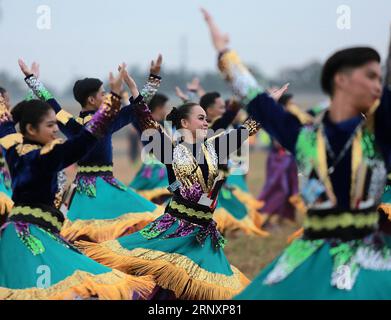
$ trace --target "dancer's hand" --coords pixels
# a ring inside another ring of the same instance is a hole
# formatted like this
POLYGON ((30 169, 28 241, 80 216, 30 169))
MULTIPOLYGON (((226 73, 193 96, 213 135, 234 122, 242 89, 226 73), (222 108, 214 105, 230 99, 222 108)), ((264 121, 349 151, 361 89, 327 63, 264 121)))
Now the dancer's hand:
POLYGON ((200 82, 198 78, 196 77, 192 79, 192 82, 187 84, 187 88, 189 91, 196 92, 199 97, 202 97, 205 93, 205 91, 200 84, 200 82))
POLYGON ((139 93, 136 82, 134 80, 129 74, 126 69, 124 72, 124 78, 123 78, 130 91, 133 98, 136 99, 139 95, 139 93))
POLYGON ((176 96, 178 97, 184 102, 189 100, 188 94, 187 96, 178 86, 175 88, 176 96))
POLYGON ((218 52, 222 52, 227 49, 229 42, 229 38, 228 34, 222 34, 215 23, 214 22, 210 14, 203 8, 201 8, 201 11, 207 24, 208 25, 212 40, 212 42, 215 48, 218 52))
POLYGON ((26 64, 22 59, 18 59, 18 63, 21 70, 26 77, 32 75, 32 74, 37 78, 39 78, 40 69, 39 68, 39 64, 35 62, 33 62, 30 68, 26 65, 26 64))
POLYGON ((118 95, 120 95, 122 89, 124 76, 126 69, 126 65, 127 64, 123 63, 118 67, 118 74, 115 78, 112 72, 109 73, 109 79, 110 87, 112 92, 118 95))
POLYGON ((286 84, 280 88, 274 88, 274 87, 268 90, 267 90, 272 98, 277 102, 282 96, 284 94, 288 91, 289 85, 289 83, 286 84))
POLYGON ((156 61, 151 60, 150 73, 154 75, 159 75, 161 70, 162 60, 162 56, 163 55, 159 54, 157 59, 156 60, 156 61))

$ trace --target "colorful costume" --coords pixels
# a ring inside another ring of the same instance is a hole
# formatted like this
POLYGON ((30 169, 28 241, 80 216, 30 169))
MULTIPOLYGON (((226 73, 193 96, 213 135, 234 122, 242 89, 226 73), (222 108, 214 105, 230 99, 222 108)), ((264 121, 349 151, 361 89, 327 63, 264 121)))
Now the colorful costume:
MULTIPOLYGON (((117 238, 125 234, 131 233, 142 228, 156 217, 157 212, 161 212, 161 209, 132 190, 128 188, 113 176, 112 134, 133 121, 132 103, 122 108, 105 135, 88 154, 78 161, 78 171, 74 182, 76 186, 67 214, 67 218, 61 231, 62 236, 71 241, 81 238, 86 238, 98 242, 117 238)), ((81 125, 88 126, 96 111, 82 111, 76 121, 72 119, 73 125, 68 127, 60 126, 61 131, 69 138, 80 132, 81 125)), ((43 90, 38 82, 33 89, 37 96, 42 97, 50 103, 57 114, 61 116, 66 114, 54 99, 47 99, 41 91, 43 90)), ((147 83, 147 87, 161 81, 152 75, 147 83)))
MULTIPOLYGON (((361 115, 339 123, 333 123, 329 120, 327 112, 313 125, 303 126, 298 119, 286 111, 269 96, 264 93, 254 96, 248 106, 249 111, 264 128, 288 150, 295 155, 299 169, 303 176, 300 192, 308 208, 303 237, 292 242, 275 261, 265 268, 237 298, 242 299, 391 299, 391 251, 381 234, 377 233, 378 215, 376 211, 385 181, 386 172, 383 157, 390 156, 391 144, 386 130, 391 125, 390 106, 391 93, 386 87, 380 105, 376 112, 366 120, 361 115), (337 154, 342 151, 342 159, 335 165, 330 156, 330 149, 337 154)), ((237 69, 244 68, 236 54, 229 50, 220 57, 228 66, 232 63, 237 69)), ((240 73, 242 85, 249 74, 240 73)), ((247 91, 243 85, 240 91, 245 95, 247 91)))
MULTIPOLYGON (((134 278, 101 265, 83 255, 60 237, 59 234, 64 218, 62 214, 54 205, 56 198, 58 172, 79 159, 94 147, 98 137, 119 110, 119 98, 113 94, 108 94, 104 104, 91 121, 90 126, 80 131, 80 134, 64 143, 58 139, 46 145, 40 145, 23 137, 15 131, 14 124, 0 104, 2 119, 0 126, 1 145, 6 151, 6 158, 12 178, 14 206, 5 225, 1 228, 0 247, 0 299, 86 299, 90 298, 109 299, 132 299, 132 297, 149 295, 154 287, 154 283, 151 278, 134 278)), ((73 124, 60 117, 65 126, 73 124)), ((30 83, 35 81, 34 76, 26 79, 30 83)))
MULTIPOLYGON (((141 101, 136 107, 139 130, 154 128, 153 141, 159 141, 160 147, 152 148, 157 159, 167 159, 166 164, 170 185, 174 194, 163 215, 139 232, 115 240, 97 244, 81 241, 77 244, 87 255, 108 266, 136 275, 153 275, 158 285, 173 292, 178 299, 226 299, 241 291, 248 282, 245 276, 228 263, 223 251, 225 240, 217 230, 213 217, 217 195, 223 181, 216 179, 219 175, 218 165, 227 159, 220 158, 225 152, 219 152, 219 146, 226 146, 231 137, 237 138, 236 150, 250 133, 254 133, 258 129, 253 121, 248 120, 242 128, 207 139, 204 143, 192 144, 174 142, 152 118, 148 107, 141 101)), ((231 148, 227 153, 232 153, 231 148)))
POLYGON ((129 187, 134 189, 141 195, 147 199, 157 204, 162 204, 169 199, 172 195, 167 188, 169 186, 166 167, 151 154, 147 154, 145 158, 141 167, 130 184, 129 183, 129 187))
POLYGON ((275 216, 281 219, 295 220, 295 208, 290 200, 297 196, 298 190, 298 172, 294 156, 289 153, 282 147, 274 143, 274 144, 269 153, 266 168, 266 181, 264 186, 258 199, 264 202, 264 206, 259 209, 259 212, 271 216, 275 216))

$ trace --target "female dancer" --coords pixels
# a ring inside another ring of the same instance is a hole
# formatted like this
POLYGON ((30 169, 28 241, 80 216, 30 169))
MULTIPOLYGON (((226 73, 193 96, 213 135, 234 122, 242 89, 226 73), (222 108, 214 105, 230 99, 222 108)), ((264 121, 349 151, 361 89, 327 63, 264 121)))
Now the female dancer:
POLYGON ((219 64, 224 76, 243 97, 248 97, 249 88, 257 88, 259 94, 250 97, 248 109, 273 137, 295 156, 303 178, 300 193, 308 208, 303 237, 292 242, 274 262, 265 268, 237 299, 389 299, 391 295, 391 250, 377 230, 379 217, 376 211, 385 181, 386 172, 384 159, 388 159, 391 151, 391 142, 387 129, 391 125, 390 90, 385 86, 382 95, 380 57, 374 49, 363 47, 340 50, 330 57, 323 67, 321 83, 323 89, 331 98, 330 108, 321 116, 319 121, 309 126, 302 125, 298 119, 286 111, 258 86, 235 52, 227 49, 227 41, 216 31, 214 41, 219 52, 219 64))
MULTIPOLYGON (((167 118, 181 135, 181 140, 172 140, 151 116, 149 108, 139 97, 135 107, 138 128, 142 131, 147 129, 152 141, 148 146, 157 158, 166 164, 171 191, 175 194, 166 208, 165 214, 139 232, 118 239, 97 244, 81 241, 77 244, 89 256, 104 264, 131 274, 144 275, 153 275, 160 287, 171 292, 179 299, 226 299, 241 291, 248 281, 244 275, 228 263, 223 250, 226 241, 216 229, 216 224, 213 219, 213 213, 216 206, 218 192, 224 180, 219 173, 219 166, 227 162, 228 155, 241 146, 250 134, 254 134, 258 128, 256 123, 249 118, 241 128, 206 139, 208 126, 205 111, 197 103, 187 103, 171 111, 167 118)), ((131 77, 124 77, 134 97, 138 92, 137 87, 131 77)))
MULTIPOLYGON (((136 294, 145 296, 152 291, 154 284, 150 278, 132 278, 127 275, 108 269, 83 255, 63 240, 59 235, 64 218, 62 214, 54 205, 57 188, 57 175, 59 171, 81 158, 95 146, 97 139, 103 135, 119 110, 120 101, 117 95, 122 82, 122 73, 110 80, 112 93, 108 94, 102 106, 93 117, 87 127, 80 130, 80 134, 65 142, 55 138, 58 131, 56 115, 49 104, 37 100, 25 101, 18 104, 12 111, 12 118, 4 105, 4 100, 0 96, 0 108, 1 118, 0 127, 1 145, 5 151, 6 160, 9 166, 12 179, 14 206, 5 225, 1 228, 0 249, 0 299, 85 299, 93 297, 101 299, 130 299, 136 294), (21 133, 16 133, 14 126, 19 123, 21 133)), ((26 81, 31 84, 35 78, 29 68, 20 62, 22 68, 27 77, 26 81)), ((62 118, 64 126, 73 125, 64 118, 62 118)))
MULTIPOLYGON (((156 218, 156 213, 163 210, 124 185, 113 176, 112 134, 133 121, 132 103, 122 108, 116 118, 110 126, 104 138, 97 143, 94 149, 78 161, 78 172, 75 179, 74 187, 67 213, 67 219, 64 223, 61 233, 67 240, 72 241, 82 238, 98 242, 117 238, 125 234, 131 233, 142 228, 156 218)), ((67 137, 72 137, 80 132, 80 125, 87 125, 101 104, 105 96, 102 82, 98 79, 86 78, 76 82, 74 88, 75 98, 83 105, 83 110, 80 114, 76 124, 69 128, 59 127, 67 137)), ((32 87, 34 94, 51 104, 59 118, 65 112, 36 79, 32 87)), ((153 95, 160 80, 159 76, 151 75, 143 92, 146 96, 153 95)))

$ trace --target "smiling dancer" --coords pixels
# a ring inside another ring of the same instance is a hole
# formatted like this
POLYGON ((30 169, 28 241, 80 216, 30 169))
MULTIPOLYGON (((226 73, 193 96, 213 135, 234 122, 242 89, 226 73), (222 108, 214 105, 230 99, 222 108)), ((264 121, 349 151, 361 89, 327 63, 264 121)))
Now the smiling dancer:
MULTIPOLYGON (((106 299, 132 299, 132 297, 149 295, 155 285, 151 278, 134 278, 103 266, 83 255, 63 240, 59 235, 64 218, 62 214, 55 206, 59 171, 76 161, 93 149, 99 138, 103 136, 119 110, 120 103, 118 94, 122 81, 122 73, 115 78, 113 76, 110 81, 112 92, 106 96, 101 107, 92 118, 88 126, 81 128, 79 135, 64 142, 57 138, 58 128, 56 115, 49 104, 38 100, 25 101, 20 103, 9 113, 4 103, 4 99, 0 95, 0 108, 1 116, 0 127, 1 145, 5 151, 5 156, 12 176, 13 198, 15 204, 5 225, 1 228, 0 249, 0 299, 87 299, 91 298, 106 299), (16 133, 14 126, 19 123, 21 133, 16 133)), ((36 78, 24 63, 20 62, 28 84, 34 87, 36 78)), ((64 112, 60 118, 65 127, 73 125, 69 118, 64 112)))
POLYGON ((298 119, 286 111, 258 86, 235 52, 227 48, 227 43, 221 33, 216 33, 214 41, 217 45, 220 70, 239 95, 249 98, 248 109, 273 137, 294 155, 304 179, 300 192, 308 208, 303 237, 292 242, 274 262, 265 268, 237 298, 242 299, 391 299, 391 252, 384 239, 377 231, 379 217, 376 208, 379 203, 386 176, 385 159, 389 158, 391 150, 391 141, 387 128, 391 126, 390 91, 386 85, 382 94, 380 56, 375 50, 365 47, 350 48, 336 52, 325 63, 322 71, 321 84, 324 92, 331 97, 330 108, 311 126, 302 125, 298 119), (248 97, 249 88, 258 87, 256 96, 248 97))

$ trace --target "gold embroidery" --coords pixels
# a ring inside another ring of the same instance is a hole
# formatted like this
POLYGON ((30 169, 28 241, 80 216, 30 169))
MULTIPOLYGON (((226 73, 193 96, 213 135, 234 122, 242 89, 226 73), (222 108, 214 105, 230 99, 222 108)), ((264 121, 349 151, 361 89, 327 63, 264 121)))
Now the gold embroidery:
POLYGON ((316 216, 309 216, 305 219, 303 224, 305 229, 309 228, 313 229, 317 231, 324 229, 328 230, 332 230, 340 227, 344 228, 353 227, 358 228, 373 227, 377 225, 379 217, 378 213, 376 212, 368 214, 353 214, 348 212, 337 215, 330 215, 323 218, 316 216))
POLYGON ((325 141, 323 135, 323 134, 319 128, 317 131, 317 135, 318 169, 317 167, 318 171, 319 178, 323 181, 326 188, 326 192, 330 200, 334 205, 337 203, 336 198, 330 178, 328 174, 328 170, 326 150, 325 141))
POLYGON ((363 153, 361 141, 362 139, 362 130, 359 130, 355 136, 352 145, 352 154, 351 163, 352 167, 351 174, 351 182, 350 199, 351 203, 350 204, 351 208, 356 208, 358 202, 361 198, 363 190, 364 189, 359 187, 363 186, 364 181, 365 183, 365 177, 361 176, 363 179, 359 179, 358 175, 361 164, 362 166, 363 153))
POLYGON ((92 115, 89 115, 83 118, 81 117, 79 117, 75 120, 80 124, 83 125, 87 123, 92 119, 92 115))
POLYGON ((25 215, 31 215, 37 218, 43 219, 54 226, 59 230, 61 229, 62 225, 62 223, 55 217, 50 213, 46 212, 39 208, 32 208, 28 206, 17 206, 12 209, 12 210, 9 216, 20 215, 18 214, 25 215))
POLYGON ((294 104, 291 104, 286 107, 286 110, 296 117, 300 122, 301 124, 305 125, 310 124, 314 122, 314 118, 309 114, 308 113, 301 110, 298 106, 294 104))
POLYGON ((55 139, 55 140, 49 143, 42 147, 40 154, 43 155, 47 154, 53 150, 56 145, 64 143, 62 139, 55 139))
POLYGON ((33 151, 41 149, 41 146, 37 145, 29 144, 20 144, 16 146, 16 150, 19 156, 22 156, 27 154, 33 151))
POLYGON ((209 220, 212 219, 213 215, 212 213, 208 213, 190 208, 187 207, 174 201, 171 201, 169 206, 174 209, 178 210, 180 212, 185 214, 189 216, 194 216, 198 218, 205 219, 209 220))
POLYGON ((108 172, 108 171, 112 172, 113 170, 113 166, 81 166, 79 167, 78 168, 78 172, 81 173, 86 173, 95 172, 93 173, 102 172, 108 172))
POLYGON ((66 125, 69 120, 73 118, 72 114, 71 114, 64 110, 62 110, 56 114, 57 121, 63 124, 64 125, 66 125))
POLYGON ((16 144, 20 144, 23 142, 23 138, 22 134, 18 133, 13 133, 15 134, 10 134, 0 139, 0 143, 4 149, 8 150, 10 148, 16 145, 16 144))

